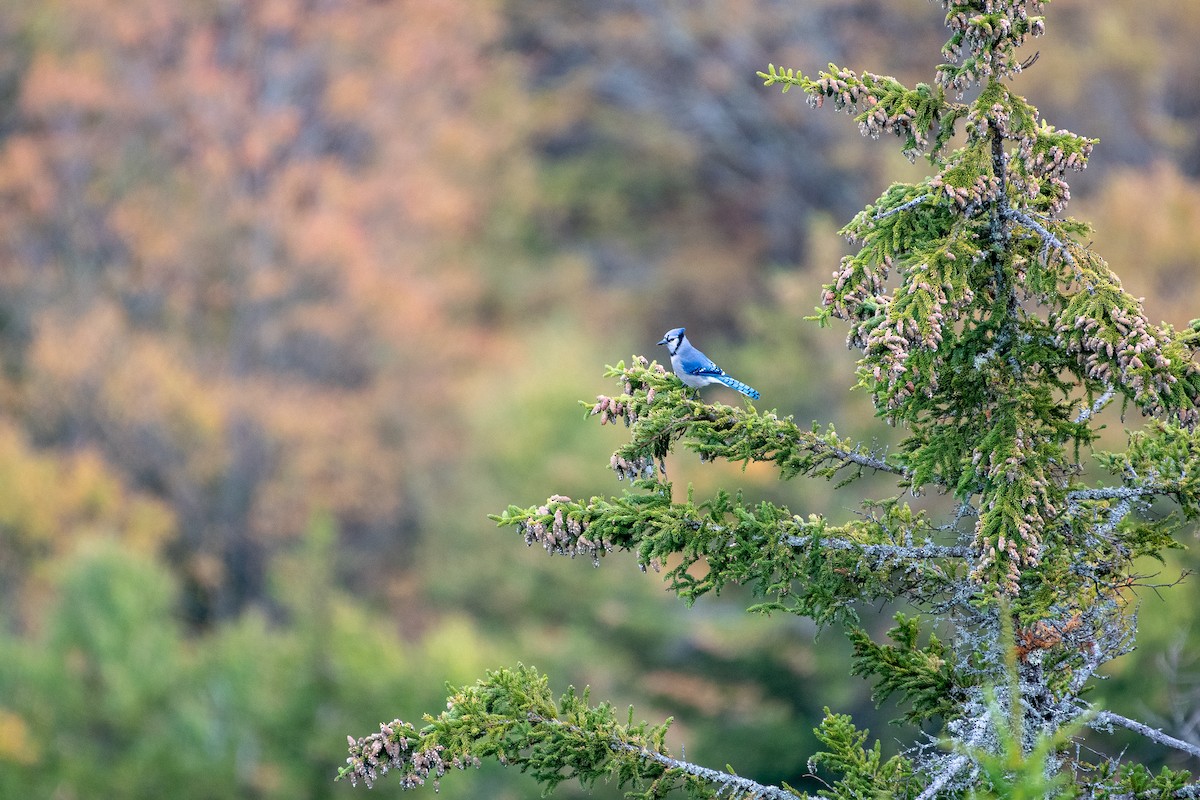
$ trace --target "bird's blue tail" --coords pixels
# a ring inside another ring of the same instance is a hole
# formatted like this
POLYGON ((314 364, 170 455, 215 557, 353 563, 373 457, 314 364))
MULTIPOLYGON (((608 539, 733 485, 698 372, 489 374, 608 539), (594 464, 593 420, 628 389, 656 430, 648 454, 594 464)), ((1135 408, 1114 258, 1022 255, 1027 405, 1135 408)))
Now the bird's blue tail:
POLYGON ((727 375, 721 375, 716 378, 725 385, 755 400, 759 399, 760 393, 748 385, 733 378, 727 375))

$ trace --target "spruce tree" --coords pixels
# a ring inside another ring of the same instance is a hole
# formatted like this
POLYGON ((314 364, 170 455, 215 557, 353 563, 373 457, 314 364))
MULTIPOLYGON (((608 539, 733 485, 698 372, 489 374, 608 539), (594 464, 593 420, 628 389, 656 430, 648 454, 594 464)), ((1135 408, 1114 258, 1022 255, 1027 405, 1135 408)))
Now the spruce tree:
MULTIPOLYGON (((926 157, 933 173, 920 183, 895 183, 842 229, 854 246, 823 290, 815 322, 848 325, 848 345, 861 353, 856 377, 882 420, 903 430, 902 444, 891 453, 874 452, 823 425, 804 427, 771 413, 704 402, 660 365, 639 356, 609 369, 619 391, 587 405, 589 415, 628 426, 631 439, 612 456, 611 468, 631 485, 622 495, 579 501, 556 495, 534 508, 510 507, 495 519, 551 553, 600 557, 613 550, 631 550, 643 568, 664 566, 668 586, 688 603, 733 583, 751 587, 759 602, 749 611, 795 614, 844 629, 854 647, 854 671, 873 680, 876 700, 899 699, 905 719, 941 731, 888 760, 845 715, 829 713, 816 729, 824 748, 809 763, 831 782, 821 797, 983 796, 1196 797, 1200 791, 1187 772, 1158 771, 1072 746, 1086 732, 1125 728, 1200 758, 1200 749, 1132 719, 1092 706, 1084 695, 1100 667, 1134 647, 1136 560, 1177 546, 1180 526, 1200 512, 1200 440, 1195 435, 1200 376, 1194 357, 1200 332, 1153 325, 1104 260, 1087 246, 1088 225, 1065 216, 1068 171, 1083 169, 1096 141, 1052 126, 1013 87, 1036 57, 1019 49, 1044 31, 1043 3, 1036 0, 941 0, 950 34, 933 82, 907 87, 892 77, 831 66, 816 77, 770 66, 764 82, 851 113, 865 135, 896 134, 909 158, 926 157), (844 524, 723 492, 702 501, 676 492, 664 474, 664 457, 680 447, 709 459, 773 463, 782 478, 826 478, 846 485, 869 473, 886 473, 896 482, 893 496, 867 499, 856 519, 844 524), (1098 412, 1116 402, 1140 423, 1122 452, 1097 452, 1098 412), (898 616, 887 641, 876 641, 862 628, 856 608, 899 600, 920 613, 898 616), (1143 513, 1159 497, 1175 502, 1179 513, 1164 519, 1143 513), (915 510, 912 496, 941 511, 915 510)), ((551 695, 545 675, 522 667, 499 670, 450 694, 446 711, 418 726, 397 720, 351 743, 345 776, 371 784, 392 770, 406 788, 489 757, 528 771, 549 789, 565 780, 615 780, 635 797, 658 797, 678 787, 693 797, 803 798, 804 792, 685 762, 666 751, 665 726, 638 722, 583 694, 551 695)))

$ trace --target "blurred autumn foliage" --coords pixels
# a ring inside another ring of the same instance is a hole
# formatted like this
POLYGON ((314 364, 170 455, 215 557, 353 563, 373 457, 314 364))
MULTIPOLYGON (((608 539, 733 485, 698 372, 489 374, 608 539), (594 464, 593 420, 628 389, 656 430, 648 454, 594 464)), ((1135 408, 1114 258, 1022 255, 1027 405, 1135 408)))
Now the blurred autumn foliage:
MULTIPOLYGON (((905 80, 929 80, 939 8, 919 0, 688 0, 122 0, 0 1, 0 600, 0 795, 15 796, 320 797, 347 790, 331 783, 345 731, 371 725, 379 707, 427 707, 448 681, 522 658, 676 714, 690 750, 733 735, 763 779, 799 781, 815 709, 833 702, 821 671, 845 669, 837 647, 813 648, 810 630, 749 626, 715 602, 686 615, 634 569, 549 564, 508 549, 483 516, 505 498, 542 495, 549 475, 583 493, 604 487, 608 440, 579 422, 574 400, 595 393, 604 364, 643 351, 668 327, 686 323, 785 414, 835 406, 849 429, 868 406, 852 394, 841 341, 801 323, 840 252, 832 231, 904 167, 844 136, 845 120, 811 114, 757 85, 765 63, 885 65, 905 80)), ((1102 140, 1072 210, 1096 223, 1096 244, 1154 315, 1180 325, 1194 316, 1200 229, 1200 8, 1164 0, 1111 3, 1108 14, 1075 15, 1087 0, 1055 0, 1046 57, 1021 79, 1048 119, 1102 140)), ((485 771, 452 791, 518 797, 531 790, 515 776, 485 771)), ((763 477, 679 464, 696 486, 763 477)), ((804 501, 837 510, 835 494, 804 501)))

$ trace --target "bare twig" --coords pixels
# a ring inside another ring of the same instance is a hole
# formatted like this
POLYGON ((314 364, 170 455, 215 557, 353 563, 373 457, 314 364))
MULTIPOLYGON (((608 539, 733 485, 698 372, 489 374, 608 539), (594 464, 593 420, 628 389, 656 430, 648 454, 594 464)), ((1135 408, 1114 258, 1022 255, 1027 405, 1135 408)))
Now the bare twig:
MULTIPOLYGON (((951 780, 966 766, 972 761, 971 757, 965 753, 960 753, 948 762, 935 778, 915 800, 930 800, 938 794, 945 786, 951 780)), ((967 748, 976 747, 987 731, 989 717, 985 714, 977 717, 970 737, 966 744, 967 748)))
POLYGON ((741 792, 743 797, 758 798, 767 798, 771 800, 802 800, 805 796, 795 794, 780 787, 761 784, 747 778, 701 766, 669 757, 658 752, 623 742, 614 741, 614 746, 663 765, 671 769, 677 769, 723 787, 721 793, 727 796, 734 790, 741 792))
POLYGON ((1094 536, 1102 540, 1110 537, 1124 518, 1132 509, 1132 501, 1129 499, 1122 499, 1111 511, 1108 518, 1103 524, 1096 527, 1092 532, 1094 536))
MULTIPOLYGON (((741 776, 712 769, 671 757, 646 747, 633 744, 614 737, 609 740, 610 747, 614 750, 629 752, 672 769, 676 769, 723 787, 720 793, 728 795, 735 790, 741 793, 741 797, 764 798, 771 800, 804 800, 804 796, 795 794, 777 786, 765 785, 741 776)), ((557 726, 580 735, 589 735, 593 732, 553 718, 548 718, 531 712, 528 717, 531 721, 543 724, 557 726)))
POLYGON ((1085 422, 1101 410, 1115 395, 1115 391, 1110 385, 1103 394, 1095 400, 1091 406, 1080 411, 1074 421, 1077 424, 1085 422))
POLYGON ((830 452, 837 457, 848 462, 871 469, 904 476, 908 476, 908 471, 900 467, 890 464, 884 460, 856 450, 852 451, 831 447, 830 452))
POLYGON ((1117 725, 1137 733, 1157 743, 1189 754, 1200 759, 1200 746, 1181 740, 1135 720, 1107 711, 1103 711, 1097 714, 1091 725, 1094 729, 1107 725, 1117 725))
POLYGON ((1074 268, 1076 264, 1074 257, 1069 250, 1067 244, 1029 214, 1011 207, 1006 207, 1001 210, 1002 216, 1020 224, 1034 231, 1042 238, 1043 246, 1039 254, 1043 262, 1047 261, 1051 248, 1058 252, 1066 264, 1074 268))
POLYGON ((883 212, 877 212, 871 219, 878 221, 886 218, 895 214, 904 212, 919 205, 925 201, 931 196, 930 193, 926 193, 910 200, 900 205, 883 212))
POLYGON ((929 800, 937 795, 945 786, 959 772, 971 761, 967 755, 958 755, 948 763, 935 780, 927 786, 923 792, 918 796, 916 800, 929 800))

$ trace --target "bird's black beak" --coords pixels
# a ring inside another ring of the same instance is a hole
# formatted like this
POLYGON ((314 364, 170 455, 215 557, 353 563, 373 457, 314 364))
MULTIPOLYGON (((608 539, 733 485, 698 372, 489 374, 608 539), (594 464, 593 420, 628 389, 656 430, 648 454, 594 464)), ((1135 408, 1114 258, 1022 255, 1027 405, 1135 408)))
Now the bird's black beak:
POLYGON ((662 345, 667 344, 668 340, 665 336, 663 339, 658 342, 657 341, 657 345, 662 345))

